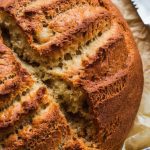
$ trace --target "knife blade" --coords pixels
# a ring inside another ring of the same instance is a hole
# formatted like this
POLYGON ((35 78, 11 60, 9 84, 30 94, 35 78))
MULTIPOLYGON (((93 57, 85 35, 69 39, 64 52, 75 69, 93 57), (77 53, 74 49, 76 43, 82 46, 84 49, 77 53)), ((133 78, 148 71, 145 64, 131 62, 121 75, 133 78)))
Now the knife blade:
POLYGON ((144 24, 150 26, 150 0, 131 0, 133 4, 137 10, 138 13, 142 20, 144 24))

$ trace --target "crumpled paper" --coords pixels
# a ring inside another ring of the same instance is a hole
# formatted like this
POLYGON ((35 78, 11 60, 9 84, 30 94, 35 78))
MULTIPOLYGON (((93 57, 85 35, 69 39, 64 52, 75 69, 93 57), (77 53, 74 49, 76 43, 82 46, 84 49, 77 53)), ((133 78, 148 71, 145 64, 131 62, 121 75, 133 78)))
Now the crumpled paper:
POLYGON ((134 37, 139 49, 139 51, 141 55, 143 63, 144 77, 144 90, 140 107, 137 116, 135 120, 134 125, 129 134, 126 140, 122 149, 123 150, 140 150, 144 149, 146 150, 150 150, 150 29, 147 28, 142 22, 135 9, 131 3, 131 0, 112 0, 118 7, 124 16, 128 23, 133 33, 134 37))

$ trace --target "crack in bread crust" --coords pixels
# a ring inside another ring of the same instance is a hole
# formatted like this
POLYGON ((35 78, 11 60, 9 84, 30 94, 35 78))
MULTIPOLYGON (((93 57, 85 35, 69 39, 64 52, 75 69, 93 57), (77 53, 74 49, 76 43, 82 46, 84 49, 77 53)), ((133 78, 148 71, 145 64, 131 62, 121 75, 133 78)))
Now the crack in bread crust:
MULTIPOLYGON (((2 66, 9 62, 9 64, 11 69, 17 67, 17 70, 9 70, 9 66, 3 70, 9 72, 5 74, 14 73, 18 76, 19 87, 16 91, 12 89, 11 92, 18 97, 11 96, 13 97, 8 97, 9 92, 6 96, 7 99, 12 101, 10 103, 4 101, 2 95, 0 99, 2 106, 0 114, 0 144, 3 149, 24 149, 28 148, 31 149, 35 149, 39 146, 39 147, 43 147, 44 141, 42 145, 42 143, 37 143, 34 140, 35 136, 38 141, 46 135, 45 132, 47 132, 47 137, 45 137, 45 142, 48 140, 53 141, 53 140, 57 143, 51 142, 50 144, 53 150, 57 144, 61 144, 65 138, 70 138, 70 130, 66 121, 66 120, 60 111, 59 108, 54 101, 47 89, 40 80, 35 77, 34 73, 34 69, 27 67, 24 63, 17 60, 17 56, 14 56, 10 49, 6 47, 3 43, 0 43, 1 51, 1 64, 2 66), (27 137, 27 130, 32 136, 27 137), (58 135, 58 137, 54 138, 53 135, 54 134, 58 135), (22 134, 25 132, 24 137, 22 134), (4 106, 6 102, 7 106, 4 106), (58 122, 56 122, 57 120, 58 118, 58 122), (9 61, 6 60, 9 59, 9 61), (47 122, 44 121, 47 120, 47 122), (55 119, 55 124, 54 122, 55 119)), ((1 66, 0 70, 4 69, 1 66)), ((50 146, 48 145, 45 147, 47 148, 50 146)), ((15 76, 12 76, 12 80, 13 78, 15 76)), ((3 74, 2 77, 3 80, 3 74)), ((9 80, 11 79, 6 79, 9 80)), ((5 83, 4 84, 6 87, 5 83)), ((5 93, 4 94, 5 97, 5 93)))
POLYGON ((8 106, 11 105, 14 100, 15 99, 24 92, 31 87, 34 81, 32 79, 30 74, 23 68, 21 66, 16 60, 16 59, 13 55, 10 49, 9 49, 5 46, 2 44, 0 44, 0 82, 1 80, 0 89, 1 100, 0 103, 0 110, 2 110, 8 106))
POLYGON ((50 102, 44 103, 43 102, 45 101, 41 100, 44 98, 44 92, 46 91, 44 87, 41 87, 38 89, 37 90, 34 85, 33 89, 35 88, 35 91, 31 90, 29 94, 25 96, 22 96, 20 101, 18 102, 16 102, 7 109, 0 113, 0 130, 1 134, 0 134, 1 139, 5 139, 3 138, 5 137, 11 133, 13 133, 15 128, 16 129, 17 129, 22 126, 26 124, 31 121, 31 117, 33 116, 34 112, 40 111, 39 110, 39 108, 43 106, 48 104, 50 102), (3 136, 4 134, 4 137, 3 136))
POLYGON ((63 0, 21 0, 0 0, 0 25, 2 38, 0 38, 0 134, 0 144, 2 149, 14 150, 23 149, 49 149, 68 150, 72 149, 87 150, 111 150, 120 148, 132 124, 139 105, 142 91, 143 80, 141 62, 133 39, 127 25, 116 8, 111 4, 110 0, 63 0), (11 48, 17 55, 13 54, 5 45, 11 48))

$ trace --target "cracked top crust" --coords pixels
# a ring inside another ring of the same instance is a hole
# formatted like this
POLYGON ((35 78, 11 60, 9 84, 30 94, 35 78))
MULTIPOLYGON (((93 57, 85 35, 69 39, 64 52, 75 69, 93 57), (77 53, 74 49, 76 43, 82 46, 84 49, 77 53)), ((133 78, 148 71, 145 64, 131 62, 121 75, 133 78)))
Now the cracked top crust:
POLYGON ((0 7, 6 12, 11 15, 17 24, 21 29, 25 35, 29 45, 34 49, 41 55, 51 56, 54 53, 60 53, 60 50, 63 51, 66 49, 75 47, 76 48, 86 43, 92 38, 98 34, 98 31, 105 30, 104 25, 105 21, 109 26, 111 22, 111 16, 109 12, 104 8, 100 6, 98 0, 71 0, 67 1, 63 0, 40 1, 21 0, 23 1, 9 1, 1 0, 1 4, 0 7))
POLYGON ((15 97, 20 93, 21 93, 26 90, 32 85, 34 81, 32 79, 30 74, 23 68, 21 66, 16 60, 17 59, 13 56, 12 51, 0 42, 0 97, 1 95, 0 104, 0 109, 1 109, 13 102, 14 97, 15 97))
POLYGON ((15 92, 15 90, 22 86, 23 88, 26 84, 26 87, 31 85, 32 81, 33 82, 30 78, 31 78, 27 71, 25 70, 24 70, 16 60, 12 53, 10 49, 8 49, 5 45, 1 44, 0 47, 0 66, 1 64, 0 71, 0 77, 1 85, 0 89, 1 93, 0 93, 1 95, 10 94, 12 92, 12 88, 15 92))
POLYGON ((1 31, 0 46, 0 146, 5 150, 39 149, 46 150, 119 150, 131 127, 139 106, 142 93, 143 86, 142 63, 135 43, 127 24, 117 9, 110 0, 0 0, 0 27, 1 31))

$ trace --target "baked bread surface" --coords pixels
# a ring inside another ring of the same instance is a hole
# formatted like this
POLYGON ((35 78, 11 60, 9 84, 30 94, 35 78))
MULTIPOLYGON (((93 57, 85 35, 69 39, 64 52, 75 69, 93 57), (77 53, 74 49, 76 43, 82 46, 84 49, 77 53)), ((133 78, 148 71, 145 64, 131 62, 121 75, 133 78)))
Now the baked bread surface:
POLYGON ((27 149, 44 150, 115 150, 120 149, 131 127, 137 112, 140 102, 143 86, 143 76, 141 60, 136 46, 127 24, 122 17, 120 13, 110 0, 12 0, 0 0, 0 26, 1 30, 0 47, 0 145, 2 150, 25 150, 27 149))

